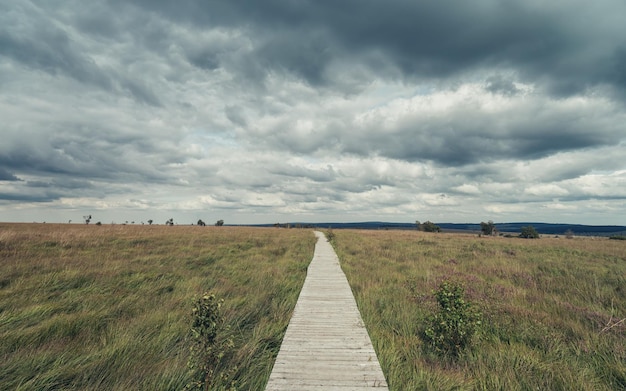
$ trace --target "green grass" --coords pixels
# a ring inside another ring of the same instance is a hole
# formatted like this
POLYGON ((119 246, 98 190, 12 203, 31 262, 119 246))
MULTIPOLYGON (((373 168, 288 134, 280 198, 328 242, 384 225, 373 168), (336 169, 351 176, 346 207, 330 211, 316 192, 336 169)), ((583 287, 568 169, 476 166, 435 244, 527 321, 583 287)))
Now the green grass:
POLYGON ((190 381, 187 363, 189 357, 188 340, 193 299, 208 290, 224 300, 223 312, 235 344, 234 350, 226 356, 221 369, 235 369, 234 377, 240 390, 261 390, 266 383, 313 253, 315 238, 310 230, 288 230, 219 227, 111 226, 93 226, 36 224, 0 224, 0 388, 9 390, 180 390, 190 381))
POLYGON ((471 235, 431 234, 407 231, 359 231, 335 230, 334 244, 355 295, 391 390, 530 390, 609 390, 626 389, 626 324, 618 322, 626 317, 626 247, 623 242, 591 238, 526 240, 514 238, 479 238, 471 235), (466 297, 484 313, 483 325, 471 348, 455 360, 442 358, 429 350, 421 335, 428 324, 428 317, 437 310, 433 292, 442 280, 457 281, 466 287, 466 297))

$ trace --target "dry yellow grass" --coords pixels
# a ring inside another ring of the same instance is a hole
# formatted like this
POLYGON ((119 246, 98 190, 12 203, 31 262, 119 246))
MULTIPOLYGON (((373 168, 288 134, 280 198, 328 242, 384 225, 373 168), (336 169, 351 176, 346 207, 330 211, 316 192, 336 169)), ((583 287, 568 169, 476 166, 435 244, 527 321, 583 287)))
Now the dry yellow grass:
MULTIPOLYGON (((237 348, 227 355, 221 369, 238 368, 233 374, 242 389, 263 389, 310 262, 315 240, 311 230, 181 226, 102 226, 35 224, 0 224, 0 373, 0 382, 6 389, 27 390, 62 389, 118 390, 135 389, 175 390, 188 383, 186 334, 189 328, 192 299, 207 290, 224 299, 225 314, 237 348)), ((337 250, 392 389, 552 389, 606 390, 626 388, 626 324, 617 322, 626 317, 626 242, 591 238, 525 240, 513 238, 479 238, 473 235, 431 234, 409 231, 369 231, 335 230, 337 250), (487 320, 474 346, 456 362, 445 361, 428 351, 420 335, 436 305, 431 292, 445 278, 465 283, 468 298, 479 306, 487 320)))
POLYGON ((613 325, 626 317, 626 242, 592 238, 523 240, 516 238, 488 237, 460 234, 431 234, 413 231, 361 231, 335 230, 335 246, 377 350, 384 371, 392 390, 423 389, 548 389, 609 390, 626 388, 626 324, 613 325), (426 348, 421 335, 436 307, 432 293, 442 280, 452 280, 465 284, 467 297, 479 307, 485 316, 484 326, 474 346, 456 363, 440 359, 426 348))
POLYGON ((72 389, 91 390, 127 390, 131 389, 180 390, 190 381, 187 369, 188 347, 186 339, 191 323, 192 300, 207 290, 224 299, 224 314, 236 347, 225 358, 221 370, 237 368, 233 374, 242 389, 262 389, 268 377, 312 256, 315 238, 311 230, 293 230, 225 227, 105 225, 0 224, 0 380, 1 388, 15 390, 72 389))

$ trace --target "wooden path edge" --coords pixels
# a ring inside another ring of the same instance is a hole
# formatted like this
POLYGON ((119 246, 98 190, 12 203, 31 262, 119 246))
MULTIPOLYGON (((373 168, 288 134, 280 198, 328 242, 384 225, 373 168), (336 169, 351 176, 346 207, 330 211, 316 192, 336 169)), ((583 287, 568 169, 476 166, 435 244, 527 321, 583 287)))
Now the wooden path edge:
POLYGON ((388 386, 382 371, 368 333, 363 322, 348 282, 340 266, 338 257, 322 232, 314 231, 317 238, 313 258, 307 270, 307 275, 266 387, 265 391, 315 391, 324 390, 353 391, 368 390, 374 388, 378 390, 388 390, 388 386))

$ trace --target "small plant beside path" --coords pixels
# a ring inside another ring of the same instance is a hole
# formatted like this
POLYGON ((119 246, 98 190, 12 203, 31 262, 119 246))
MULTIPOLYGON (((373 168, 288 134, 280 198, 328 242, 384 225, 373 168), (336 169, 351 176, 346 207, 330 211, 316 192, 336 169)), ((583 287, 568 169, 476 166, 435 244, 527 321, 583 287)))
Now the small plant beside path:
MULTIPOLYGON (((186 390, 214 390, 218 380, 222 383, 226 382, 235 370, 219 372, 218 368, 224 356, 230 352, 234 346, 232 339, 228 335, 228 329, 225 325, 221 310, 223 300, 218 300, 214 294, 206 293, 195 301, 192 312, 191 343, 190 349, 191 357, 188 365, 193 374, 193 381, 188 384, 186 390)), ((229 390, 235 390, 233 381, 229 390)))
POLYGON ((470 346, 473 337, 481 324, 481 314, 471 303, 465 300, 464 295, 464 288, 460 285, 447 281, 443 281, 440 285, 438 289, 434 294, 439 305, 439 311, 431 317, 429 327, 427 327, 424 333, 427 340, 432 348, 438 353, 449 356, 458 357, 463 350, 470 346))
POLYGON ((328 241, 332 244, 335 239, 335 234, 331 228, 329 228, 325 233, 325 235, 328 241))

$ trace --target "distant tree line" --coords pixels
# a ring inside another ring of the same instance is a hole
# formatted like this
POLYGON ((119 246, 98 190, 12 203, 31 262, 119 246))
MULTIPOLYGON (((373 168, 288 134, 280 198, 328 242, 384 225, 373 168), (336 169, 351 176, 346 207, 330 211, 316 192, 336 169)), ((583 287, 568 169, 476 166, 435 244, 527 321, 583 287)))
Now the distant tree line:
MULTIPOLYGON (((85 224, 90 224, 92 219, 92 215, 86 215, 82 217, 85 224)), ((175 225, 173 217, 165 221, 165 226, 171 226, 175 225)), ((224 219, 220 219, 216 221, 215 226, 224 226, 224 219)), ((197 222, 197 226, 206 226, 206 224, 201 218, 197 222)), ((152 218, 147 220, 148 225, 153 225, 154 221, 152 218)), ((99 220, 95 225, 103 225, 99 220)), ((129 224, 129 221, 125 221, 122 225, 129 224)), ((72 224, 72 219, 68 220, 68 224, 72 224)), ((131 221, 130 224, 135 224, 135 221, 131 221)), ((141 224, 144 225, 144 223, 142 220, 141 224)), ((115 224, 115 221, 110 224, 115 224)))
MULTIPOLYGON (((481 222, 480 225, 481 231, 481 235, 491 236, 495 236, 499 234, 498 230, 492 220, 487 221, 489 222, 481 222)), ((441 232, 441 228, 433 222, 429 221, 422 223, 418 220, 416 222, 416 226, 419 231, 428 232, 441 232)), ((521 233, 517 236, 521 238, 534 239, 541 237, 534 227, 529 225, 521 228, 521 233)), ((566 233, 566 237, 570 238, 574 235, 570 232, 566 233)))
MULTIPOLYGON (((206 226, 206 223, 201 219, 199 219, 197 223, 198 226, 206 226)), ((224 224, 224 220, 220 219, 215 224, 215 226, 223 226, 224 224)))

